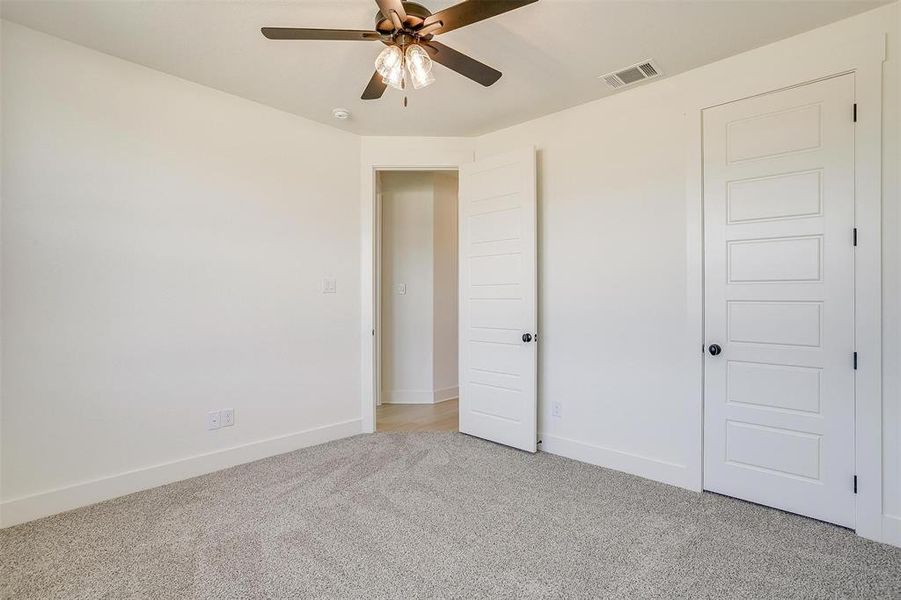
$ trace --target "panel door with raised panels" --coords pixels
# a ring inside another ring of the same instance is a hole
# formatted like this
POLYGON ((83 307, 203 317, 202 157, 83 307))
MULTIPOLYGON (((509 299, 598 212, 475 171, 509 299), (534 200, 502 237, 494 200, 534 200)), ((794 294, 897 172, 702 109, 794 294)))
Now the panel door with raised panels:
POLYGON ((853 272, 854 174, 854 75, 846 75, 704 110, 705 317, 706 322, 704 488, 845 526, 854 526, 853 468, 854 385, 853 272))
POLYGON ((460 273, 459 355, 460 359, 460 431, 469 434, 535 453, 537 442, 537 324, 536 178, 534 149, 529 148, 461 166, 459 191, 460 273))

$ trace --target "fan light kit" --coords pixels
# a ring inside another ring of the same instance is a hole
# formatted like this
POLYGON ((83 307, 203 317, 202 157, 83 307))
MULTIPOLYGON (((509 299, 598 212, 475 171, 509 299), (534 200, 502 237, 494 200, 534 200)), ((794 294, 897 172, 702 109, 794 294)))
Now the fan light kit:
MULTIPOLYGON (((375 30, 350 30, 264 27, 261 31, 266 38, 276 40, 328 40, 379 41, 386 45, 375 60, 375 71, 362 95, 363 100, 379 99, 388 86, 405 92, 411 85, 415 91, 434 83, 433 62, 438 63, 486 87, 496 82, 503 73, 434 40, 434 36, 475 23, 532 3, 538 0, 468 0, 433 14, 420 4, 398 0, 376 0, 379 10, 375 18, 375 30)), ((346 110, 343 117, 338 115, 339 108, 332 112, 336 118, 345 119, 350 115, 346 110)), ((408 103, 405 95, 404 106, 408 103)))
POLYGON ((383 76, 383 82, 397 89, 405 89, 407 71, 409 75, 409 80, 415 89, 420 89, 434 82, 436 78, 431 74, 432 62, 425 50, 416 43, 412 43, 403 50, 399 46, 392 45, 385 48, 376 59, 375 64, 376 72, 383 76))

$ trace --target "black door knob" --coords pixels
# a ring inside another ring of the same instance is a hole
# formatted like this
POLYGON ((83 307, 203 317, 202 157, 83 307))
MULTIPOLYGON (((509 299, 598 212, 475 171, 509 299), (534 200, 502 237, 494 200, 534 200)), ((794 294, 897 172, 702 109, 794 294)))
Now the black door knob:
POLYGON ((522 341, 527 343, 532 341, 532 335, 529 333, 524 333, 522 336, 522 341))
POLYGON ((721 347, 717 344, 713 344, 708 347, 709 352, 712 356, 716 356, 720 354, 722 351, 721 347))

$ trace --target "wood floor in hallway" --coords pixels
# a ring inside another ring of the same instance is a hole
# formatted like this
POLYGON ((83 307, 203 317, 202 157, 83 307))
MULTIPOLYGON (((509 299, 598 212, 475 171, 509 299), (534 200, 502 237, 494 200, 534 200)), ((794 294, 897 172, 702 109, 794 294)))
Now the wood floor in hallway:
POLYGON ((458 431, 458 400, 454 399, 435 404, 383 404, 376 409, 376 430, 380 432, 415 432, 458 431))

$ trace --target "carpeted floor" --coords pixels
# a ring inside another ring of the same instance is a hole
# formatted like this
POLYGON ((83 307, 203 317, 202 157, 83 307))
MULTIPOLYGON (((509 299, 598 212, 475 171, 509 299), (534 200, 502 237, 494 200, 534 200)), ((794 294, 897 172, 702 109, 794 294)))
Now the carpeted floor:
POLYGON ((901 598, 901 549, 868 542, 841 528, 711 494, 699 494, 546 454, 530 455, 454 433, 392 434, 358 436, 241 466, 0 531, 2 598, 216 599, 301 598, 901 598))

